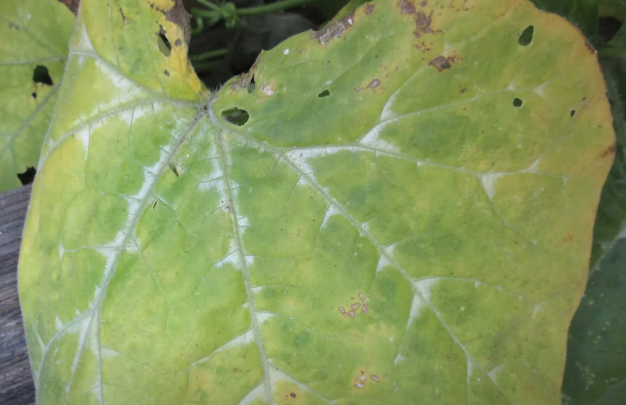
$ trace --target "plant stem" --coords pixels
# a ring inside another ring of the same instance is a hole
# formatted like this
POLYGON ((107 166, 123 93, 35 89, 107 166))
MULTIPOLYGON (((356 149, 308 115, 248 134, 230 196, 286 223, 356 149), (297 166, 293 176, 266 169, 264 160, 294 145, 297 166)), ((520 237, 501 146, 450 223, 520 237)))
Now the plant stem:
POLYGON ((205 6, 214 10, 219 10, 219 6, 215 4, 208 0, 197 0, 198 2, 199 3, 205 6))
POLYGON ((237 14, 240 16, 250 16, 262 14, 269 13, 286 9, 306 4, 312 1, 310 0, 282 0, 273 3, 261 6, 247 8, 237 9, 237 14))
POLYGON ((217 49, 219 50, 214 50, 195 55, 192 55, 188 58, 193 62, 197 62, 206 61, 206 60, 220 57, 224 56, 228 54, 228 50, 226 49, 217 49))

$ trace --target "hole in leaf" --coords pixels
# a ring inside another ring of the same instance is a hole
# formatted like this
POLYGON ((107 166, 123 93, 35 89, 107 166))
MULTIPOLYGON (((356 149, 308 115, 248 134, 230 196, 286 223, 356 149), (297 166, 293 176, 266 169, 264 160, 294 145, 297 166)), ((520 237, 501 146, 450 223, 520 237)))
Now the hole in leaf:
POLYGON ((611 40, 615 36, 622 26, 622 22, 617 19, 613 17, 608 16, 599 18, 598 23, 598 35, 604 42, 611 40))
POLYGON ((249 115, 247 111, 236 108, 229 108, 231 109, 224 110, 221 114, 224 119, 233 124, 238 126, 242 126, 249 120, 249 115))
POLYGON ((571 110, 570 112, 570 116, 573 117, 574 117, 574 116, 576 112, 575 110, 571 110))
POLYGON ((518 40, 518 43, 523 46, 527 46, 532 42, 534 31, 534 26, 530 25, 532 26, 529 26, 523 31, 518 40))
POLYGON ((330 94, 329 90, 325 89, 327 90, 324 90, 318 94, 318 97, 321 98, 329 96, 330 94))
POLYGON ((34 180, 36 173, 36 169, 33 167, 28 167, 26 171, 23 173, 18 173, 17 176, 20 181, 22 185, 26 185, 31 184, 34 180))
POLYGON ((45 85, 51 86, 53 85, 53 81, 50 75, 47 67, 42 65, 38 65, 34 70, 33 75, 33 82, 36 83, 41 83, 45 85))
POLYGON ((256 86, 255 81, 253 76, 250 82, 247 87, 247 91, 249 95, 250 94, 255 90, 256 86))
POLYGON ((513 102, 513 106, 516 107, 521 107, 523 103, 523 101, 522 100, 518 98, 514 98, 513 102))
POLYGON ((161 30, 158 34, 158 40, 157 45, 159 50, 164 56, 169 57, 171 53, 171 45, 165 34, 165 30, 161 30))
POLYGON ((35 99, 37 98, 37 94, 36 92, 32 92, 31 95, 32 98, 35 99))

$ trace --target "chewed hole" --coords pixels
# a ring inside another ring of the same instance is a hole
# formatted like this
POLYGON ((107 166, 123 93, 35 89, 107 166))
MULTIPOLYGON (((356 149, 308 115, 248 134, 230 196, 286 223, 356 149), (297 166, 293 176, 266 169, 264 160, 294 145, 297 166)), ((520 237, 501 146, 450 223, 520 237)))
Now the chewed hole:
POLYGON ((221 116, 230 123, 239 126, 245 125, 249 118, 249 115, 247 111, 237 108, 232 108, 222 111, 221 116))
POLYGON ((573 117, 574 117, 574 116, 576 112, 575 110, 571 110, 570 112, 570 116, 573 117))
POLYGON ((165 57, 169 57, 171 53, 171 45, 165 34, 165 31, 161 30, 158 34, 158 39, 157 46, 159 50, 165 57))
POLYGON ((250 94, 255 91, 256 86, 255 82, 254 77, 253 77, 247 87, 247 91, 249 95, 250 94))
POLYGON ((522 100, 518 98, 514 98, 513 102, 513 106, 516 107, 521 107, 523 103, 523 101, 522 100))
POLYGON ((532 42, 534 31, 534 26, 531 25, 526 28, 521 34, 518 40, 518 43, 523 46, 527 46, 532 42))
POLYGON ((33 82, 36 83, 40 83, 46 85, 51 86, 54 84, 47 67, 42 65, 38 65, 34 70, 33 75, 33 82))
POLYGON ((330 94, 329 90, 325 89, 327 90, 324 90, 318 94, 318 97, 321 98, 329 96, 330 94))
POLYGON ((26 171, 23 173, 18 173, 17 176, 20 181, 22 185, 26 185, 31 184, 34 180, 36 173, 36 169, 33 167, 28 167, 26 171))

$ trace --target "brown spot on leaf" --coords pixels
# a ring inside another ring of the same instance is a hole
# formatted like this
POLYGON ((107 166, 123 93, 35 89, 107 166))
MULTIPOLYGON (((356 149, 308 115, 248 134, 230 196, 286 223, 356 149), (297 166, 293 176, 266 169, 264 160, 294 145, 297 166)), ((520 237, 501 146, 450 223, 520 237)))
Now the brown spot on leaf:
POLYGON ((368 313, 369 309, 369 307, 368 303, 364 303, 362 309, 362 313, 368 313))
POLYGON ((376 382, 379 382, 380 380, 380 378, 379 377, 375 375, 371 375, 371 379, 376 382))
POLYGON ((462 93, 465 93, 467 90, 467 88, 463 88, 459 91, 462 93))
POLYGON ((344 307, 339 307, 339 309, 338 309, 340 313, 345 314, 346 312, 344 307))
POLYGON ((297 396, 294 392, 292 392, 288 395, 290 395, 290 397, 295 399, 297 396))
POLYGON ((165 16, 166 20, 175 24, 179 26, 183 30, 185 42, 189 44, 191 37, 191 27, 190 23, 191 19, 191 14, 187 13, 183 4, 183 0, 174 0, 174 5, 172 8, 165 10, 158 7, 154 3, 149 3, 150 7, 160 12, 165 16))
POLYGON ((123 11, 122 7, 119 7, 119 11, 121 15, 122 19, 122 23, 125 25, 127 24, 126 17, 123 11))
POLYGON ((80 0, 59 0, 59 2, 63 4, 75 15, 77 15, 77 12, 80 4, 80 0))
POLYGON ((450 57, 438 56, 438 57, 432 60, 428 63, 429 66, 433 66, 437 68, 439 72, 442 72, 451 68, 452 64, 455 60, 455 57, 450 57))
POLYGON ((177 39, 174 44, 174 45, 178 47, 182 45, 182 41, 179 39, 177 39))
POLYGON ((354 310, 350 310, 348 313, 351 318, 355 318, 356 314, 354 310))
POLYGON ((379 86, 380 85, 380 81, 377 79, 373 79, 369 85, 369 88, 375 88, 379 86))
POLYGON ((365 297, 364 293, 360 292, 362 293, 359 293, 359 298, 362 302, 365 298, 365 297))
POLYGON ((432 10, 428 17, 422 10, 416 14, 415 20, 416 30, 414 31, 414 35, 416 38, 420 38, 422 34, 432 33, 433 31, 431 27, 432 18, 432 10))
POLYGON ((361 305, 360 303, 354 303, 356 304, 352 304, 350 308, 354 310, 358 309, 361 305))
POLYGON ((367 15, 371 15, 374 10, 375 6, 374 4, 370 3, 366 6, 365 10, 365 14, 367 15))
POLYGON ((356 92, 359 92, 361 90, 360 86, 357 86, 355 89, 356 92))
POLYGON ((600 158, 604 158, 605 157, 614 155, 614 154, 616 150, 616 145, 614 142, 612 145, 607 148, 600 154, 600 158))
POLYGON ((400 8, 401 14, 411 14, 415 13, 416 10, 414 5, 411 1, 407 0, 400 0, 398 4, 399 8, 400 8))
POLYGON ((326 45, 330 41, 336 39, 340 37, 344 34, 346 30, 354 25, 354 11, 349 14, 335 22, 329 24, 325 27, 318 31, 314 31, 311 35, 311 39, 318 39, 321 45, 326 45))
POLYGON ((428 1, 422 1, 420 5, 422 6, 420 7, 425 7, 428 3, 428 1))

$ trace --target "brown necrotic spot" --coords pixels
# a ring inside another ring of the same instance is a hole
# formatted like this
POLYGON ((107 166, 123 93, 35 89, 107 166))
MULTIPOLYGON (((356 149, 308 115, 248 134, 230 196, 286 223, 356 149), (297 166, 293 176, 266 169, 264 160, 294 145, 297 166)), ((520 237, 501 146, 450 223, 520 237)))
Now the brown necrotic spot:
POLYGON ((289 394, 291 398, 295 398, 298 396, 293 392, 292 392, 289 394))
POLYGON ((369 309, 369 305, 366 303, 364 303, 362 309, 362 313, 368 313, 369 309))
POLYGON ((364 293, 360 292, 362 293, 359 293, 359 298, 362 302, 365 298, 365 297, 364 293))
POLYGON ((177 39, 174 44, 175 44, 176 47, 178 47, 182 45, 182 43, 181 39, 177 39))
POLYGON ((375 375, 371 375, 371 379, 376 382, 379 382, 380 380, 380 378, 379 377, 375 375))
POLYGON ((369 88, 375 88, 379 86, 380 85, 380 81, 377 79, 373 79, 369 85, 369 88))
POLYGON ((614 142, 612 145, 607 148, 600 154, 600 158, 605 158, 603 157, 611 156, 615 153, 616 149, 616 145, 614 142))
POLYGON ((317 39, 321 45, 326 45, 330 41, 336 39, 340 37, 344 34, 346 30, 354 25, 354 11, 349 14, 335 22, 328 25, 322 29, 318 31, 314 31, 311 35, 311 39, 317 39))
POLYGON ((442 72, 447 70, 451 68, 452 64, 455 60, 455 58, 454 57, 450 57, 438 56, 438 57, 434 59, 429 62, 429 66, 433 66, 436 67, 439 72, 442 72))
POLYGON ((361 305, 360 303, 354 303, 356 304, 352 304, 350 308, 354 310, 358 309, 361 305))
POLYGON ((399 8, 400 8, 401 14, 411 14, 415 13, 416 10, 414 5, 411 1, 407 0, 400 0, 398 4, 399 8))
POLYGON ((349 312, 349 316, 352 318, 355 318, 356 314, 354 310, 350 310, 349 312))
POLYGON ((371 15, 374 10, 375 6, 374 4, 370 3, 366 6, 365 11, 366 15, 371 15))
POLYGON ((414 31, 414 35, 416 38, 420 38, 422 34, 432 33, 433 31, 431 27, 432 17, 433 12, 432 11, 428 17, 422 10, 416 14, 415 20, 416 30, 414 31))

